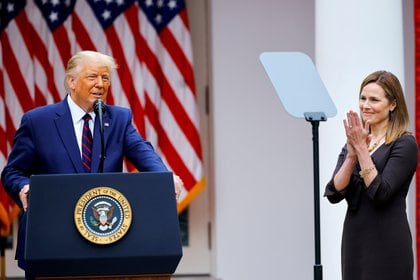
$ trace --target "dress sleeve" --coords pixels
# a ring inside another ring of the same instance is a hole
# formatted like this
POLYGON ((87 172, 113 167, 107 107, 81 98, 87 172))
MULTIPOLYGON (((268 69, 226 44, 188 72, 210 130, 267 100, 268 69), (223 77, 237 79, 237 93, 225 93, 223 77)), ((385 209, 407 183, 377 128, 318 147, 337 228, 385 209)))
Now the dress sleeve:
POLYGON ((325 189, 324 196, 332 203, 338 203, 344 199, 347 201, 348 206, 349 210, 354 210, 358 208, 359 201, 361 192, 361 186, 363 183, 358 175, 358 167, 354 169, 354 170, 349 183, 343 191, 337 191, 334 184, 334 177, 338 171, 341 167, 345 159, 347 153, 346 144, 339 155, 336 167, 330 180, 327 184, 325 189))
POLYGON ((410 134, 405 134, 391 144, 392 146, 387 157, 377 163, 376 166, 378 174, 367 189, 367 194, 370 199, 379 204, 387 203, 397 192, 401 191, 401 188, 407 188, 402 192, 406 195, 411 181, 417 167, 418 157, 418 147, 415 138, 410 134))
POLYGON ((330 180, 327 184, 325 189, 324 196, 332 203, 337 203, 344 199, 344 192, 338 192, 335 187, 334 182, 334 177, 342 165, 344 161, 347 151, 346 146, 344 146, 341 151, 338 157, 337 163, 331 179, 330 180))

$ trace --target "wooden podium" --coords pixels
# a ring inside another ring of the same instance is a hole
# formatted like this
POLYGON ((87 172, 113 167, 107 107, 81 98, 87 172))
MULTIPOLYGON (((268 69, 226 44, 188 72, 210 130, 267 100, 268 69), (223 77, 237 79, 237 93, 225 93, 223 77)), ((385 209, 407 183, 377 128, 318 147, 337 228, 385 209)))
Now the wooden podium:
POLYGON ((182 256, 182 250, 172 173, 168 172, 146 172, 144 173, 115 173, 42 175, 32 176, 30 182, 29 207, 27 213, 25 259, 31 273, 38 279, 82 279, 169 280, 176 269, 182 256))

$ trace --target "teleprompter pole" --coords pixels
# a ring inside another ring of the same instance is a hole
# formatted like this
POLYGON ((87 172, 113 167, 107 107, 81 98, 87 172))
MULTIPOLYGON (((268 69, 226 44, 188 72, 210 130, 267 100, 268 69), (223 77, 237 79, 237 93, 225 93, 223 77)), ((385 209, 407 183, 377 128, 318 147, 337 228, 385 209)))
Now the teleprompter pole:
POLYGON ((322 267, 321 260, 320 237, 320 211, 319 188, 319 133, 318 135, 319 123, 321 121, 326 121, 327 119, 326 115, 321 112, 311 112, 309 113, 304 113, 305 119, 312 124, 313 146, 313 157, 314 191, 314 221, 315 253, 314 276, 314 280, 322 280, 322 267))

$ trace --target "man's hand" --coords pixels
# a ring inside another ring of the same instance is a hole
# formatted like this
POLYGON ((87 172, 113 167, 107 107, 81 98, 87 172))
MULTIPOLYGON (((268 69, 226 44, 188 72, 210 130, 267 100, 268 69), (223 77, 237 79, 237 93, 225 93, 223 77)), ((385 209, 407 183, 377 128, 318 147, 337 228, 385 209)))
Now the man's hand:
POLYGON ((184 188, 184 184, 181 178, 178 176, 174 174, 173 177, 174 181, 175 193, 177 202, 178 201, 182 190, 184 188))
POLYGON ((23 208, 23 209, 26 213, 28 205, 29 184, 25 185, 24 186, 19 193, 19 195, 23 208))

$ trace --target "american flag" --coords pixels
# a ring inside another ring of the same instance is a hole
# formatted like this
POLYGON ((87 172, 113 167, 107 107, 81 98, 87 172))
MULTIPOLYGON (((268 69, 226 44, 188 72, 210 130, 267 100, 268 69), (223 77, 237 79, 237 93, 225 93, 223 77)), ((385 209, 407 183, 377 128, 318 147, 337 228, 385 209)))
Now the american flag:
MULTIPOLYGON (((12 145, 12 140, 23 113, 37 106, 61 101, 65 95, 63 83, 66 64, 69 58, 78 50, 95 50, 114 56, 119 67, 111 82, 111 91, 108 96, 107 103, 131 108, 133 112, 133 121, 140 134, 151 142, 171 170, 182 178, 186 188, 182 192, 178 207, 181 212, 205 186, 203 174, 203 162, 199 131, 199 119, 193 69, 191 39, 184 0, 6 0, 0 0, 0 9, 0 169, 4 167, 12 145)), ((127 165, 126 170, 132 170, 131 166, 127 165)))

